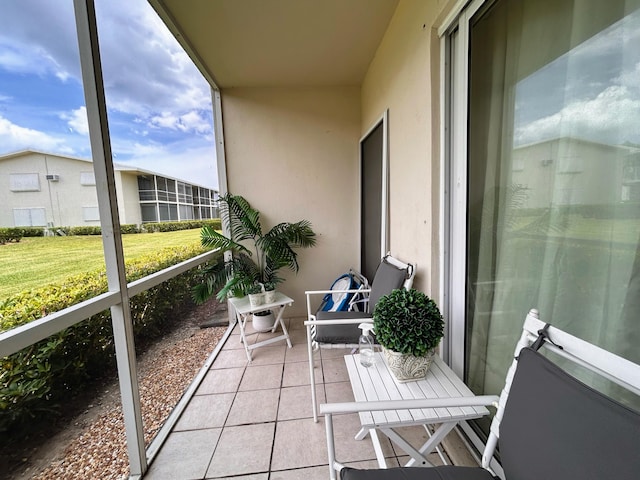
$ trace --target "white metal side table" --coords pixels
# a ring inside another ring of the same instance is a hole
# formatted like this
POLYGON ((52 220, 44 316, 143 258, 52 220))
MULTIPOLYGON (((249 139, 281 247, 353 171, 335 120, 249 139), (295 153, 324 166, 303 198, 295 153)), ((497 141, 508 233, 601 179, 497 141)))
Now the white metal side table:
POLYGON ((234 309, 239 326, 241 335, 241 339, 249 362, 253 361, 252 360, 251 350, 276 342, 286 340, 288 347, 291 348, 292 346, 288 331, 282 319, 285 308, 293 304, 294 300, 280 292, 276 292, 274 302, 253 307, 250 303, 248 296, 240 298, 230 298, 229 300, 234 309), (251 344, 247 344, 247 337, 260 333, 261 332, 246 333, 246 323, 251 317, 253 313, 264 311, 271 309, 276 318, 271 331, 273 334, 280 325, 284 334, 251 344))
MULTIPOLYGON (((359 413, 362 428, 355 437, 361 441, 369 432, 380 468, 387 468, 377 432, 383 433, 411 457, 406 466, 433 466, 426 458, 440 443, 458 422, 482 417, 490 412, 484 407, 451 407, 447 408, 398 410, 388 410, 371 412, 367 411, 359 413), (410 425, 434 426, 434 433, 427 429, 430 438, 419 448, 412 447, 395 429, 410 425)), ((345 355, 345 360, 351 384, 356 402, 466 397, 474 397, 473 393, 451 369, 436 354, 426 377, 421 380, 402 383, 397 382, 388 368, 382 355, 379 351, 375 356, 375 364, 367 368, 360 364, 359 355, 345 355)))

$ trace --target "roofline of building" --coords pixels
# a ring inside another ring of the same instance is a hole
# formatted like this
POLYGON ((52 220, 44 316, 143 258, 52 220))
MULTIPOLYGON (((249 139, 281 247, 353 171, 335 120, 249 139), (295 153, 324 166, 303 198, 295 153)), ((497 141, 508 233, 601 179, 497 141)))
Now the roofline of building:
MULTIPOLYGON (((219 191, 218 189, 195 183, 158 172, 139 168, 140 167, 126 165, 114 162, 114 169, 118 171, 134 173, 138 173, 146 175, 151 175, 160 176, 184 183, 189 185, 209 189, 207 190, 219 191)), ((88 159, 34 149, 29 148, 4 154, 0 154, 0 161, 7 159, 15 158, 30 154, 36 154, 54 156, 67 159, 89 163, 93 163, 92 159, 88 159)))
POLYGON ((566 141, 583 143, 616 149, 623 150, 627 152, 632 153, 640 151, 640 148, 628 145, 617 145, 599 142, 574 136, 565 136, 561 137, 555 137, 525 144, 513 148, 517 150, 539 145, 561 141, 566 141))

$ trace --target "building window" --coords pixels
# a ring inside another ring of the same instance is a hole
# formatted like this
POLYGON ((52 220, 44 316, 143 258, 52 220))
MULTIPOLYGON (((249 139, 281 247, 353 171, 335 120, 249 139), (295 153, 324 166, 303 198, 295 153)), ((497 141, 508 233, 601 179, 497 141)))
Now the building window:
POLYGON ((85 172, 80 172, 80 184, 86 186, 94 186, 96 185, 95 176, 93 171, 89 171, 85 172))
POLYGON ((38 173, 21 173, 19 174, 10 174, 10 190, 15 192, 24 191, 41 191, 38 173))
POLYGON ((154 202, 154 204, 145 204, 141 205, 141 216, 143 222, 157 222, 158 220, 157 206, 154 202))
POLYGON ((100 221, 99 212, 99 210, 97 206, 84 206, 86 207, 82 207, 83 216, 83 220, 86 222, 96 222, 100 221))
POLYGON ((47 225, 45 208, 13 208, 14 224, 17 227, 46 226, 47 225))

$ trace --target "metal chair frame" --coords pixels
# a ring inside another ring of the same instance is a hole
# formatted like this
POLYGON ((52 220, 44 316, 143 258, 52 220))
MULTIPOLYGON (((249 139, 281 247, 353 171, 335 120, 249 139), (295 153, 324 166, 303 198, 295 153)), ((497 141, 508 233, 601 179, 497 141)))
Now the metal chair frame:
MULTIPOLYGON (((318 422, 318 407, 316 395, 314 363, 314 353, 321 348, 334 349, 353 349, 358 347, 358 344, 332 343, 320 343, 315 340, 316 334, 316 327, 320 325, 338 325, 359 324, 365 322, 373 322, 372 318, 348 319, 317 320, 316 315, 316 310, 312 310, 313 297, 323 295, 330 293, 357 293, 367 296, 371 291, 371 287, 352 290, 319 290, 305 291, 307 307, 308 320, 304 322, 307 330, 307 340, 313 413, 314 422, 318 422)), ((415 264, 411 264, 405 263, 388 254, 381 260, 387 262, 400 269, 406 269, 408 273, 407 277, 404 282, 403 287, 408 289, 412 287, 416 269, 415 264)), ((364 300, 369 310, 372 307, 368 304, 368 300, 364 300)), ((338 318, 340 312, 335 312, 338 318)))

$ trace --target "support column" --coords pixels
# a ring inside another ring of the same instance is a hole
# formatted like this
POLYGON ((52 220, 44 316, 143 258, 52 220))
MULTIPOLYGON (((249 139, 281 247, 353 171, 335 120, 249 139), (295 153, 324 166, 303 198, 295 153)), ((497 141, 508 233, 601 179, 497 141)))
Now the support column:
POLYGON ((117 205, 115 182, 100 57, 94 4, 93 0, 74 0, 74 5, 85 99, 89 126, 89 133, 96 184, 109 292, 119 292, 121 302, 111 307, 111 312, 118 373, 126 431, 127 445, 131 478, 141 477, 147 468, 144 441, 144 434, 140 403, 133 330, 124 264, 124 258, 117 205))

